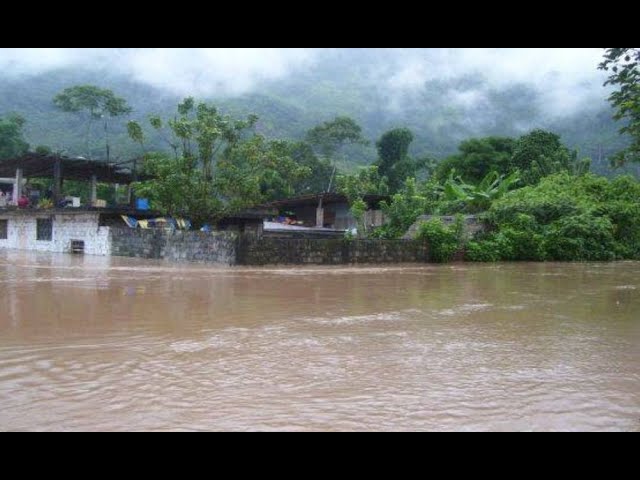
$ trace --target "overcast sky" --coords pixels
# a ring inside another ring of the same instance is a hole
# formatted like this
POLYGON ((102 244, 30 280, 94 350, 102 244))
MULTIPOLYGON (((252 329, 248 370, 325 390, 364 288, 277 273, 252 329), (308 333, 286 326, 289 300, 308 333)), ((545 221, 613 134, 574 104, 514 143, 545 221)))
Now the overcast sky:
MULTIPOLYGON (((124 74, 138 81, 180 95, 210 96, 215 95, 238 95, 258 89, 263 81, 283 79, 312 67, 322 67, 322 62, 340 53, 338 49, 49 49, 0 49, 0 75, 16 76, 38 74, 62 67, 103 69, 124 74)), ((574 109, 588 101, 605 99, 607 93, 602 87, 604 72, 598 71, 597 66, 602 56, 602 49, 428 49, 386 49, 380 51, 380 61, 376 61, 376 56, 366 55, 372 78, 377 80, 380 87, 387 88, 397 99, 423 87, 425 82, 432 79, 445 79, 467 74, 479 75, 487 79, 492 87, 497 88, 519 82, 531 85, 544 95, 545 103, 550 110, 574 109)), ((459 92, 457 98, 462 102, 472 102, 482 92, 459 92)))

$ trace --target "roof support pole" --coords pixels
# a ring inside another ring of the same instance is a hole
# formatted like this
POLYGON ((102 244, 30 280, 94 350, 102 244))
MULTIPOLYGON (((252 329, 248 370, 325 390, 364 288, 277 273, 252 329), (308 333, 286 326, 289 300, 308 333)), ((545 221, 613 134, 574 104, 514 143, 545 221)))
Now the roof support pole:
POLYGON ((19 200, 22 196, 23 178, 23 170, 19 168, 16 171, 16 177, 14 185, 13 194, 13 204, 17 206, 19 200))
POLYGON ((138 160, 136 157, 133 162, 132 174, 131 181, 128 186, 128 202, 131 207, 135 209, 136 203, 136 199, 133 191, 132 184, 138 181, 137 173, 138 167, 138 160))
POLYGON ((54 161, 53 182, 53 200, 56 207, 58 206, 61 200, 62 192, 62 163, 59 158, 54 161))
POLYGON ((91 194, 90 205, 91 207, 95 207, 97 203, 97 176, 92 174, 91 179, 91 194))
POLYGON ((324 226, 324 215, 323 200, 321 196, 316 212, 316 227, 319 228, 323 228, 324 226))

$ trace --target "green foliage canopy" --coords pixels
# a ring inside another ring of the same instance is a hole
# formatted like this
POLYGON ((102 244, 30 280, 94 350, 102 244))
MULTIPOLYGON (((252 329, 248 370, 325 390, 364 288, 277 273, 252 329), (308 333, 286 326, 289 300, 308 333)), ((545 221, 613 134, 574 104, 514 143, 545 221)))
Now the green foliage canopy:
POLYGON ((612 161, 613 165, 623 165, 628 162, 640 162, 640 48, 609 48, 605 51, 604 60, 597 68, 611 72, 605 84, 615 86, 616 90, 612 92, 609 98, 610 103, 616 110, 614 117, 617 120, 625 120, 624 126, 620 129, 620 133, 630 135, 633 141, 629 147, 613 157, 612 161))
POLYGON ((346 196, 350 205, 351 212, 358 224, 358 235, 364 235, 367 231, 367 227, 364 221, 364 216, 367 210, 367 205, 364 199, 366 195, 386 195, 388 191, 386 179, 380 176, 377 166, 372 166, 359 169, 356 173, 349 175, 343 175, 338 178, 338 191, 346 196))
POLYGON ((516 169, 520 171, 523 182, 528 185, 537 184, 542 178, 561 172, 568 172, 574 175, 582 175, 590 170, 590 159, 578 160, 577 152, 569 150, 560 140, 560 136, 552 132, 536 129, 521 137, 516 142, 511 162, 512 171, 516 169))
POLYGON ((10 158, 21 155, 27 151, 29 147, 28 143, 24 140, 23 133, 23 129, 25 121, 20 115, 11 115, 4 118, 0 118, 0 159, 10 158))
POLYGON ((224 211, 224 205, 220 199, 213 183, 205 177, 204 173, 201 169, 195 168, 191 159, 180 156, 176 157, 162 153, 146 154, 144 165, 145 173, 152 178, 148 180, 134 184, 135 192, 137 196, 149 199, 154 209, 172 216, 188 218, 197 225, 216 220, 222 216, 224 211))
POLYGON ((109 118, 118 117, 130 113, 132 110, 125 99, 117 96, 110 89, 103 89, 94 85, 78 85, 65 89, 54 97, 53 102, 56 107, 65 112, 86 114, 87 129, 85 133, 85 140, 87 153, 90 157, 89 139, 91 127, 93 120, 102 119, 104 123, 106 158, 109 159, 110 153, 108 122, 109 118))
POLYGON ((426 166, 427 159, 419 160, 412 159, 409 155, 409 148, 414 139, 413 133, 408 128, 397 128, 385 132, 376 143, 379 158, 376 164, 378 166, 380 175, 386 178, 389 188, 392 193, 398 192, 403 186, 406 179, 416 177, 419 171, 426 166))
POLYGON ((217 193, 225 200, 225 210, 229 213, 234 212, 273 200, 291 197, 296 193, 296 185, 308 178, 312 172, 311 168, 296 162, 291 156, 291 147, 289 143, 284 141, 268 141, 263 136, 257 135, 246 141, 241 142, 227 151, 217 164, 214 181, 217 193))
POLYGON ((513 167, 511 163, 516 140, 508 137, 495 137, 475 138, 461 142, 458 148, 460 153, 447 158, 438 164, 436 171, 436 177, 441 180, 446 180, 450 175, 451 171, 455 169, 456 173, 466 182, 473 183, 480 183, 490 172, 496 172, 501 175, 510 173, 513 167))
POLYGON ((543 179, 538 185, 526 187, 512 192, 494 203, 487 217, 493 228, 491 232, 468 246, 469 259, 481 261, 514 260, 598 261, 618 259, 640 259, 640 183, 630 177, 619 177, 612 181, 590 174, 576 177, 564 172, 543 179))
POLYGON ((325 122, 309 130, 306 137, 306 141, 318 150, 321 154, 327 158, 332 158, 338 151, 343 146, 347 144, 360 144, 365 145, 369 142, 362 136, 362 128, 352 118, 345 116, 338 116, 334 120, 325 122))

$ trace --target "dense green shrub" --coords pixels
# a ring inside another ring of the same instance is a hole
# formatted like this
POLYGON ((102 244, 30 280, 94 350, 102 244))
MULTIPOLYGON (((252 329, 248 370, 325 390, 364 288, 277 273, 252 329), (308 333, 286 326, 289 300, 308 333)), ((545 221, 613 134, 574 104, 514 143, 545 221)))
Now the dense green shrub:
POLYGON ((544 236, 540 233, 541 228, 531 216, 520 214, 509 225, 505 225, 498 230, 481 236, 467 245, 465 258, 471 261, 485 262, 506 261, 545 261, 544 236))
POLYGON ((593 261, 640 258, 640 183, 630 177, 621 177, 611 182, 604 178, 593 175, 573 176, 567 173, 546 177, 539 185, 528 187, 512 192, 494 203, 487 217, 493 228, 493 232, 470 243, 467 249, 467 258, 474 261, 519 260, 593 261))
MULTIPOLYGON (((545 178, 539 185, 526 187, 512 192, 494 203, 490 211, 492 220, 498 224, 508 224, 519 214, 525 214, 534 217, 539 224, 545 225, 566 216, 574 215, 586 212, 592 207, 592 200, 587 191, 601 189, 603 185, 601 179, 592 175, 577 177, 564 173, 545 178)), ((607 183, 607 179, 603 179, 605 188, 607 183)))
POLYGON ((496 241, 492 238, 486 238, 480 241, 472 241, 467 244, 465 254, 465 260, 475 262, 497 262, 503 259, 502 258, 500 248, 496 241))
MULTIPOLYGON (((611 180, 592 174, 579 175, 563 172, 542 179, 539 184, 495 195, 479 195, 492 205, 483 217, 489 227, 488 231, 464 245, 462 233, 435 220, 422 225, 418 236, 430 244, 433 260, 439 262, 451 261, 457 251, 464 249, 466 260, 487 262, 504 261, 601 261, 619 259, 640 259, 640 182, 629 176, 611 180)), ((421 213, 449 214, 467 211, 470 196, 484 190, 479 187, 469 187, 452 180, 442 187, 432 180, 429 184, 418 185, 409 181, 403 191, 393 197, 393 202, 383 207, 390 220, 389 224, 376 232, 383 238, 396 238, 404 233, 421 213)))
POLYGON ((614 260, 616 248, 613 235, 614 228, 609 218, 605 217, 598 217, 588 214, 563 218, 553 223, 547 230, 545 238, 545 249, 550 260, 574 261, 589 260, 595 261, 614 260))
POLYGON ((417 239, 427 242, 429 248, 431 260, 438 263, 444 263, 452 260, 457 252, 462 248, 464 231, 464 218, 459 215, 453 225, 447 226, 439 219, 434 219, 423 223, 420 227, 418 232, 417 239))
POLYGON ((390 202, 382 201, 381 208, 387 219, 387 223, 382 227, 374 231, 372 236, 379 238, 394 239, 402 237, 415 222, 418 217, 424 214, 432 213, 434 208, 438 203, 440 195, 438 188, 438 184, 431 181, 419 186, 415 179, 408 179, 405 183, 404 188, 399 192, 393 195, 390 202))
POLYGON ((602 214, 607 215, 611 220, 614 226, 614 237, 616 244, 616 254, 619 258, 640 259, 640 183, 629 176, 617 177, 609 186, 601 210, 602 214))

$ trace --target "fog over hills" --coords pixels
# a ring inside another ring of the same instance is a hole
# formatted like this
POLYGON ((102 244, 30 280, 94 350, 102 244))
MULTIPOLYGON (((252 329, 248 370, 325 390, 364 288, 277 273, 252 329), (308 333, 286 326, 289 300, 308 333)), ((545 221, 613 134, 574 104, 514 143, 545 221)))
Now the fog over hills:
MULTIPOLYGON (((260 118, 257 130, 273 138, 301 138, 308 129, 337 115, 349 115, 362 125, 366 136, 374 141, 387 129, 404 125, 414 132, 413 154, 442 158, 456 151, 459 141, 476 136, 497 135, 516 136, 538 126, 560 133, 565 143, 594 160, 595 170, 606 173, 606 156, 625 146, 625 139, 619 136, 606 99, 609 91, 602 86, 606 75, 597 69, 603 49, 1 49, 0 53, 0 115, 15 111, 27 118, 27 140, 33 145, 43 144, 73 154, 84 153, 80 121, 71 114, 61 113, 51 104, 54 95, 69 86, 88 83, 111 89, 134 107, 131 118, 142 120, 150 113, 171 114, 182 97, 189 96, 209 100, 232 114, 256 113, 260 118)), ((113 149, 114 157, 125 158, 136 153, 136 146, 127 139, 121 122, 113 149)), ((372 145, 350 151, 349 161, 352 166, 375 161, 375 149, 372 145)), ((101 144, 96 130, 94 155, 101 156, 101 144)), ((162 147, 158 139, 152 136, 155 147, 162 147)))

